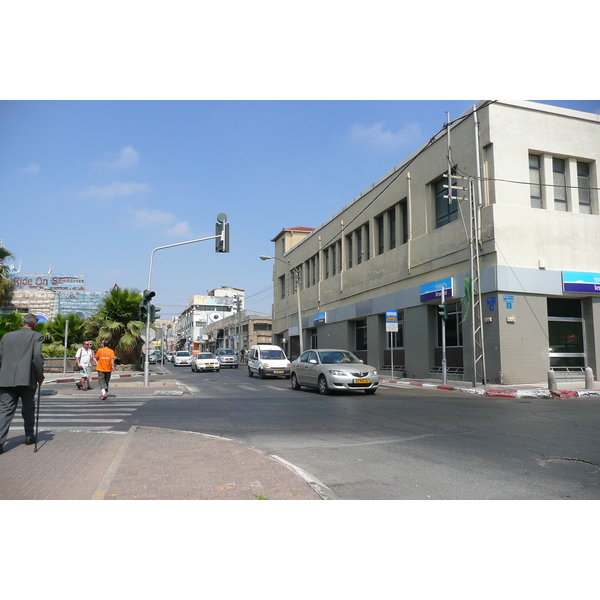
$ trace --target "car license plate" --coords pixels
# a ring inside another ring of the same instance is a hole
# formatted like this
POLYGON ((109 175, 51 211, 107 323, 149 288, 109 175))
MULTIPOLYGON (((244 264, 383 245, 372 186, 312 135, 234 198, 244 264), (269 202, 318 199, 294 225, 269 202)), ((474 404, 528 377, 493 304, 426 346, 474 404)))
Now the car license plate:
POLYGON ((274 370, 273 373, 278 374, 282 374, 285 372, 282 370, 274 370))
POLYGON ((353 382, 356 384, 369 384, 372 382, 368 379, 358 379, 353 382))

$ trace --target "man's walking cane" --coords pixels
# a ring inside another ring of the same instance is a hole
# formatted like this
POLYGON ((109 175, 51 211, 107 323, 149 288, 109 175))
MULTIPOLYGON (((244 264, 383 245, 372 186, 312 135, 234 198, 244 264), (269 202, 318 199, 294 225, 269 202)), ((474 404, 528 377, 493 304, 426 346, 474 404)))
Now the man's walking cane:
POLYGON ((42 383, 38 382, 38 390, 37 403, 36 418, 35 437, 35 441, 34 452, 35 454, 38 450, 37 444, 38 440, 39 418, 40 407, 41 389, 41 384, 42 383))

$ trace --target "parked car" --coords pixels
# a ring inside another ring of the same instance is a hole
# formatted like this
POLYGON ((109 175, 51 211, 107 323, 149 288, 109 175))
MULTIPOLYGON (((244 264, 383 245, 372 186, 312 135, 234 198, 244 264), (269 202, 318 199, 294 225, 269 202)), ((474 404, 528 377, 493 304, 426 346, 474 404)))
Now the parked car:
POLYGON ((216 356, 219 362, 221 367, 238 368, 239 364, 237 356, 233 350, 228 348, 222 348, 217 351, 216 356))
POLYGON ((305 352, 292 363, 291 386, 294 390, 298 390, 303 386, 317 388, 320 394, 325 394, 335 390, 361 390, 368 394, 375 394, 379 384, 379 376, 377 370, 373 367, 365 364, 349 351, 340 349, 313 349, 305 352))
POLYGON ((220 364, 214 354, 210 353, 198 353, 193 355, 192 355, 190 364, 191 366, 191 370, 196 372, 201 371, 213 371, 220 372, 220 364))
POLYGON ((189 365, 191 360, 191 356, 190 352, 186 351, 177 351, 174 356, 174 366, 189 365))
POLYGON ((156 352, 154 352, 150 354, 148 358, 148 362, 151 364, 155 364, 161 362, 161 357, 160 353, 156 352))
POLYGON ((279 346, 268 344, 258 344, 251 347, 248 356, 248 373, 251 378, 255 373, 261 379, 267 376, 281 376, 290 377, 291 369, 291 365, 284 352, 279 346))

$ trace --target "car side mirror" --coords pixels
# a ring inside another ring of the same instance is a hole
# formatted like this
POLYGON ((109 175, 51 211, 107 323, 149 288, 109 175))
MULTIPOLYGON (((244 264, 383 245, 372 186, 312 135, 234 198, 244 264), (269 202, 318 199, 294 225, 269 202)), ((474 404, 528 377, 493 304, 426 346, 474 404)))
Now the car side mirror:
POLYGON ((315 359, 310 359, 309 362, 311 364, 318 364, 317 360, 315 359))

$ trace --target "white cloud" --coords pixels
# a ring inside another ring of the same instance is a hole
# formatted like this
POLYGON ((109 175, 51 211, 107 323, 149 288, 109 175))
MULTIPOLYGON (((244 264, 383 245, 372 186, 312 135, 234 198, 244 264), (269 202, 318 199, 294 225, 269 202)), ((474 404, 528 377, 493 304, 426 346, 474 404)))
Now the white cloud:
POLYGON ((40 166, 36 164, 30 163, 28 163, 26 167, 20 169, 20 172, 23 172, 31 174, 35 174, 39 172, 40 170, 40 166))
POLYGON ((174 236, 191 236, 191 231, 187 221, 182 221, 177 223, 172 227, 167 230, 167 234, 174 236))
POLYGON ((147 193, 152 191, 151 186, 145 183, 125 182, 120 182, 116 181, 103 186, 90 186, 76 195, 81 198, 88 198, 106 200, 110 200, 119 197, 147 193))
POLYGON ((107 160, 101 161, 94 163, 95 166, 120 170, 135 166, 139 163, 139 154, 131 145, 121 149, 117 155, 112 157, 107 160))
POLYGON ((161 211, 157 209, 153 209, 143 208, 145 209, 133 210, 132 212, 134 225, 141 227, 149 227, 159 225, 167 225, 173 223, 177 218, 171 213, 161 211))
POLYGON ((409 123, 398 131, 394 132, 388 129, 384 129, 384 122, 379 122, 368 126, 357 124, 352 127, 349 133, 350 140, 356 143, 371 148, 388 150, 397 149, 406 145, 411 145, 420 139, 421 135, 420 126, 416 123, 409 123))

